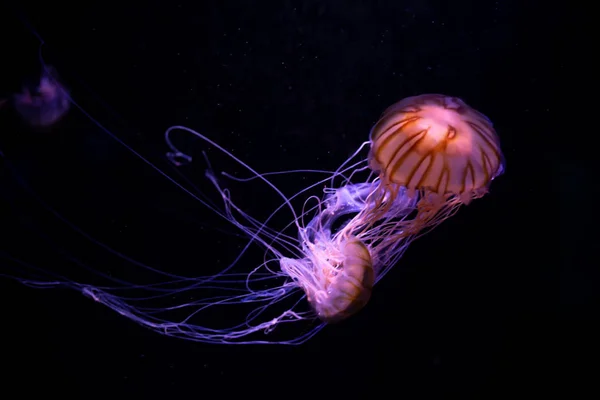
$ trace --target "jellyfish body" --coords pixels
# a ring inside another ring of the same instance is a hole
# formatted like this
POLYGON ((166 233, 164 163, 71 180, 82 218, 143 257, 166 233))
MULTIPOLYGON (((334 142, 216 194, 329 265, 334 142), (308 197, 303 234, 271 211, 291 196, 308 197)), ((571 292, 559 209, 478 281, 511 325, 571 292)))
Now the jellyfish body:
POLYGON ((173 145, 170 136, 178 130, 193 134, 246 169, 252 176, 244 181, 262 182, 283 200, 265 220, 259 221, 247 213, 233 201, 234 195, 223 186, 209 164, 206 175, 220 195, 222 206, 217 206, 190 192, 197 200, 245 234, 248 240, 232 263, 217 274, 191 277, 172 274, 134 261, 115 251, 115 255, 155 276, 156 281, 150 284, 135 283, 93 271, 105 281, 102 285, 70 280, 64 277, 40 281, 39 269, 35 269, 35 279, 20 279, 24 283, 35 287, 68 286, 146 327, 166 335, 207 343, 266 343, 299 344, 309 339, 327 324, 341 321, 359 312, 369 301, 373 288, 400 259, 412 241, 453 214, 459 206, 484 195, 490 182, 503 171, 503 160, 496 134, 487 118, 456 98, 439 95, 422 95, 403 100, 388 109, 372 129, 370 139, 335 171, 312 171, 326 175, 291 196, 284 195, 269 179, 270 173, 259 173, 209 138, 186 127, 174 126, 165 131, 165 139, 171 151, 166 155, 176 165, 192 162, 192 158, 173 145), (242 319, 219 327, 211 327, 203 316, 214 309, 225 315, 233 310, 248 310, 242 319), (244 258, 249 247, 257 245, 264 249, 264 262, 249 265, 244 258), (289 225, 283 230, 276 230, 268 226, 273 216, 285 212, 289 215, 289 225), (293 322, 295 327, 288 336, 255 336, 293 322), (324 193, 306 197, 309 192, 324 186, 324 193), (178 300, 180 294, 191 300, 178 300), (286 233, 291 229, 297 236, 286 233), (368 155, 361 154, 368 148, 368 155))
POLYGON ((62 119, 68 112, 71 104, 68 92, 66 89, 58 80, 55 69, 51 67, 47 67, 34 85, 25 85, 22 89, 21 93, 13 94, 13 100, 14 108, 25 123, 34 128, 44 128, 52 126, 62 119))
POLYGON ((489 119, 464 103, 461 99, 435 94, 428 94, 404 99, 387 109, 371 131, 371 146, 370 165, 372 169, 381 172, 382 180, 387 184, 393 184, 412 189, 427 188, 428 191, 442 195, 447 193, 460 194, 465 202, 469 201, 468 195, 475 195, 488 186, 492 179, 503 171, 503 159, 500 151, 498 138, 489 119))

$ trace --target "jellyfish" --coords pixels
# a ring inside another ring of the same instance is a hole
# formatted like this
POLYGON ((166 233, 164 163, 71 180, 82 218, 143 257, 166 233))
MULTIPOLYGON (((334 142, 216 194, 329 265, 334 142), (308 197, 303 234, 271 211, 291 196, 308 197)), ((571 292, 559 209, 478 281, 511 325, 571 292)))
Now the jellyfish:
POLYGON ((41 75, 34 84, 28 85, 24 85, 21 92, 13 95, 13 105, 18 114, 25 123, 33 128, 46 128, 55 124, 63 118, 69 110, 70 106, 69 95, 67 90, 64 85, 60 83, 55 69, 51 66, 45 66, 41 75))
POLYGON ((394 198, 400 189, 407 189, 409 197, 418 193, 417 216, 400 235, 416 233, 435 226, 448 217, 462 204, 469 204, 473 199, 481 197, 486 193, 492 180, 504 172, 504 159, 500 149, 499 139, 490 120, 458 98, 436 94, 427 94, 403 99, 389 107, 371 130, 371 146, 368 165, 375 171, 379 171, 380 184, 374 201, 382 208, 370 217, 375 220, 387 210, 383 199, 387 196, 394 198))
MULTIPOLYGON (((171 136, 178 132, 192 134, 227 156, 230 161, 245 168, 250 177, 238 178, 224 172, 218 174, 205 154, 205 177, 218 193, 220 205, 209 201, 200 193, 190 191, 161 171, 163 175, 248 238, 230 264, 215 274, 186 276, 162 270, 129 258, 95 239, 38 198, 39 202, 73 230, 126 262, 134 270, 152 276, 151 282, 136 282, 105 273, 77 261, 77 266, 88 271, 103 283, 94 283, 50 272, 22 260, 3 256, 21 271, 20 282, 32 287, 69 287, 158 333, 199 342, 237 344, 302 344, 327 325, 342 321, 356 314, 367 305, 374 287, 399 261, 411 242, 454 214, 460 206, 484 195, 492 181, 504 171, 504 163, 498 137, 489 119, 456 97, 434 94, 408 97, 389 107, 371 130, 369 139, 334 171, 303 170, 260 173, 205 135, 183 126, 173 126, 165 132, 169 160, 178 167, 193 162, 192 157, 175 146, 171 136), (236 204, 234 193, 224 185, 232 180, 248 184, 262 184, 282 200, 264 220, 258 220, 236 204), (293 194, 287 196, 271 181, 275 175, 293 176, 300 173, 321 176, 293 194), (273 217, 286 214, 289 224, 281 230, 270 227, 273 217), (257 246, 265 252, 262 261, 248 259, 249 249, 257 246), (211 317, 215 312, 224 318, 211 325, 211 317), (23 271, 29 271, 30 277, 24 277, 23 271)), ((133 153, 154 168, 159 169, 138 153, 133 153)))
MULTIPOLYGON (((368 181, 355 183, 349 178, 343 179, 339 187, 333 184, 327 189, 314 218, 306 225, 299 223, 300 217, 295 218, 298 235, 298 252, 304 255, 298 259, 279 255, 281 271, 292 278, 305 293, 318 318, 327 323, 338 322, 356 313, 367 304, 373 287, 399 259, 412 240, 430 230, 455 213, 460 206, 484 195, 493 179, 503 173, 504 163, 498 137, 489 119, 458 98, 437 94, 425 94, 404 99, 389 107, 371 130, 368 155, 366 163, 373 173, 368 181), (346 223, 335 231, 332 228, 337 219, 352 215, 346 223)), ((228 209, 236 207, 213 178, 216 187, 222 193, 228 209)), ((353 174, 363 169, 364 160, 343 171, 353 174)), ((228 212, 228 218, 242 229, 247 229, 228 212)), ((352 162, 350 158, 333 176, 342 175, 343 166, 352 162)), ((182 155, 171 143, 173 155, 182 155)), ((251 229, 248 234, 257 235, 251 229)))

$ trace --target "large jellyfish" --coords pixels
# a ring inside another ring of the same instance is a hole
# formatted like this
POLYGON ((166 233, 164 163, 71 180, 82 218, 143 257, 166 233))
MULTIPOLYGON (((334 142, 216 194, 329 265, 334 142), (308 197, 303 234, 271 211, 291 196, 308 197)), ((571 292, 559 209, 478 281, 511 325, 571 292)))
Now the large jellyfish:
MULTIPOLYGON (((50 274, 48 279, 39 279, 39 268, 32 279, 19 278, 21 282, 34 287, 65 286, 75 289, 142 325, 163 334, 208 343, 269 343, 298 344, 307 340, 327 324, 340 321, 358 312, 368 303, 374 285, 396 264, 412 241, 449 217, 461 206, 485 194, 492 180, 503 172, 504 163, 497 135, 490 121, 458 98, 433 93, 407 98, 389 107, 371 130, 370 140, 363 143, 341 167, 288 197, 270 179, 271 175, 296 172, 259 173, 207 137, 186 127, 174 126, 166 131, 165 138, 171 150, 167 155, 176 165, 193 160, 173 144, 172 135, 178 131, 191 133, 213 146, 244 167, 251 175, 245 182, 266 185, 281 198, 281 204, 262 222, 245 212, 233 201, 236 195, 222 185, 220 177, 207 162, 206 176, 220 195, 222 206, 215 206, 198 197, 201 202, 248 236, 248 241, 234 262, 218 273, 210 276, 188 277, 168 273, 123 257, 134 267, 154 276, 153 283, 139 283, 128 281, 94 271, 107 284, 94 284, 50 274), (262 246, 265 255, 262 262, 251 264, 244 258, 250 246, 262 246), (289 226, 282 231, 269 227, 273 215, 286 212, 289 217, 289 226), (210 326, 212 310, 228 317, 210 326), (325 185, 322 196, 309 196, 308 192, 325 185), (182 293, 188 300, 179 300, 182 293)), ((22 270, 36 268, 20 262, 22 270)), ((66 223, 78 228, 57 214, 66 223)))

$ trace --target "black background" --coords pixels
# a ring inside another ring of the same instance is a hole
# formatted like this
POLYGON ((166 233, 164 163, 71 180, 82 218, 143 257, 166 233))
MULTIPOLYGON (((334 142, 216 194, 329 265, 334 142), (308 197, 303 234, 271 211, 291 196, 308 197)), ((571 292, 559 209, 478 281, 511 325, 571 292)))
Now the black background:
MULTIPOLYGON (((164 159, 163 131, 176 123, 200 130, 259 171, 311 168, 334 169, 368 137, 369 129, 386 107, 404 97, 429 92, 456 95, 491 118, 500 136, 507 166, 505 174, 494 182, 489 193, 412 245, 402 260, 378 286, 367 309, 347 321, 325 329, 303 346, 215 346, 167 338, 143 328, 73 291, 29 289, 9 279, 2 279, 2 389, 20 397, 32 392, 75 397, 191 398, 320 396, 431 398, 492 398, 580 390, 587 376, 594 376, 598 272, 577 255, 581 244, 568 233, 582 228, 560 212, 559 200, 572 199, 586 174, 576 163, 557 158, 549 143, 557 132, 565 62, 560 51, 564 43, 565 12, 529 2, 491 1, 426 2, 414 1, 263 1, 147 2, 139 5, 98 2, 22 5, 7 11, 5 64, 11 71, 3 76, 3 94, 18 91, 24 80, 39 75, 38 40, 23 19, 44 38, 43 59, 55 67, 81 108, 112 133, 173 177, 177 174, 164 159), (577 381, 567 379, 568 370, 576 372, 577 381)), ((191 272, 216 262, 238 245, 233 236, 214 234, 215 217, 103 131, 77 108, 48 132, 27 131, 7 106, 2 112, 3 230, 7 235, 2 249, 48 268, 59 268, 64 259, 57 246, 107 272, 116 267, 102 249, 91 246, 52 218, 16 182, 14 171, 59 212, 112 247, 146 263, 191 272), (50 235, 58 245, 48 247, 32 230, 50 235)), ((237 194, 258 217, 272 208, 258 186, 246 185, 237 194)), ((196 162, 179 170, 205 192, 212 193, 202 174, 204 166, 196 162)), ((213 151, 215 169, 240 174, 244 171, 213 151)), ((294 176, 276 181, 287 194, 300 189, 303 182, 294 176)), ((178 143, 197 156, 206 149, 197 141, 180 138, 178 143)))

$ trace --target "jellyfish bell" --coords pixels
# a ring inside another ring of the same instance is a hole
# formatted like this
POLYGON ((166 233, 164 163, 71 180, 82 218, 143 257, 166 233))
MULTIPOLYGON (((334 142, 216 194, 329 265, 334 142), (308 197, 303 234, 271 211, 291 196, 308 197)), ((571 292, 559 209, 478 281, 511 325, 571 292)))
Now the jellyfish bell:
POLYGON ((461 204, 467 204, 485 194, 492 180, 504 171, 504 161, 497 135, 490 120, 458 98, 439 94, 426 94, 403 99, 387 109, 372 129, 370 134, 371 148, 369 156, 369 166, 379 174, 383 187, 393 195, 402 186, 412 194, 418 192, 422 195, 418 205, 420 211, 413 229, 422 229, 430 223, 439 223, 438 212, 445 208, 448 213, 461 204))
MULTIPOLYGON (((404 99, 388 108, 372 129, 370 136, 371 143, 370 164, 371 168, 381 173, 381 178, 385 183, 399 185, 414 190, 424 188, 433 193, 443 194, 450 193, 462 195, 481 193, 495 177, 503 172, 503 159, 496 133, 490 120, 458 98, 435 94, 425 94, 404 99)), ((468 196, 463 196, 463 201, 468 202, 468 196)))
POLYGON ((320 248, 309 244, 306 250, 307 260, 298 260, 282 258, 281 267, 289 276, 296 280, 306 294, 309 303, 322 321, 328 323, 333 323, 341 321, 360 311, 369 301, 375 278, 370 252, 364 243, 356 238, 352 238, 335 245, 331 241, 322 242, 330 244, 320 248), (304 264, 308 264, 308 269, 304 264))
POLYGON ((21 119, 29 126, 35 129, 43 129, 51 127, 61 120, 68 112, 71 104, 68 91, 64 85, 59 81, 55 68, 45 65, 42 74, 34 79, 31 83, 23 86, 21 92, 13 95, 13 101, 14 107, 21 119))

